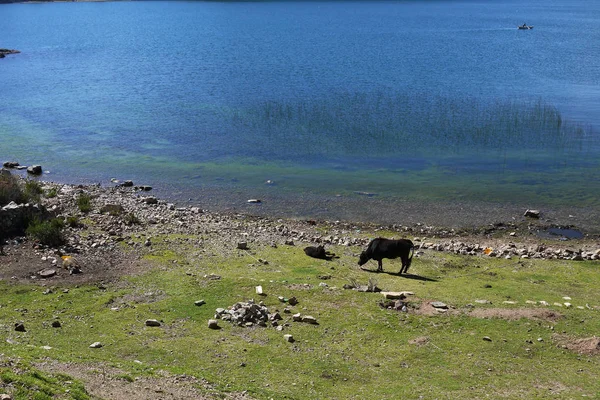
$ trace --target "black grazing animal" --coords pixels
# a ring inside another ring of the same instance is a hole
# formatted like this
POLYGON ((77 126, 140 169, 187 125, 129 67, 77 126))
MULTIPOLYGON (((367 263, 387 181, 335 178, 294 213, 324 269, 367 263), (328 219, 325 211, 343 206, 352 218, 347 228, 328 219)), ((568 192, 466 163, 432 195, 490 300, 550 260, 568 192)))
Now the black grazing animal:
POLYGON ((370 242, 366 250, 361 253, 358 264, 361 266, 368 262, 371 259, 378 261, 378 272, 383 272, 382 261, 383 258, 394 259, 400 257, 402 261, 402 266, 398 274, 406 273, 410 267, 414 253, 414 245, 410 240, 406 239, 393 240, 382 238, 376 238, 370 242))
POLYGON ((313 258, 328 260, 329 261, 335 257, 336 257, 335 254, 325 250, 323 245, 319 245, 318 247, 310 246, 309 246, 305 248, 304 249, 305 254, 313 258))

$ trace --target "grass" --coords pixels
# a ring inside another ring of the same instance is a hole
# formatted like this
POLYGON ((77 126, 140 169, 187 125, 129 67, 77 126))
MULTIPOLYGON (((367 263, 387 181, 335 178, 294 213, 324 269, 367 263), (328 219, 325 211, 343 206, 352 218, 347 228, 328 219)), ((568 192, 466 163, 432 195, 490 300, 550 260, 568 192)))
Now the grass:
POLYGON ((4 384, 8 387, 14 388, 12 396, 13 400, 24 400, 28 399, 39 400, 50 400, 56 398, 78 400, 86 400, 91 399, 82 383, 64 374, 49 374, 45 373, 23 361, 7 364, 3 363, 2 355, 0 357, 0 389, 4 384))
POLYGON ((91 211, 92 209, 92 200, 90 195, 86 193, 82 193, 77 197, 76 202, 78 207, 81 212, 86 213, 91 211))
POLYGON ((0 173, 0 207, 13 201, 17 204, 31 202, 39 202, 40 198, 43 193, 43 191, 39 182, 32 180, 26 180, 24 184, 20 184, 19 179, 13 175, 7 172, 0 173))
POLYGON ((30 236, 44 245, 53 246, 60 246, 64 241, 62 230, 64 227, 64 221, 59 218, 54 218, 46 221, 34 220, 30 222, 26 230, 27 235, 30 236))
MULTIPOLYGON (((487 259, 429 252, 413 261, 411 272, 429 280, 422 280, 361 271, 355 267, 358 248, 332 248, 341 258, 330 262, 306 258, 300 246, 260 247, 223 257, 207 244, 201 253, 167 237, 153 236, 153 246, 145 261, 156 267, 142 275, 130 276, 102 291, 95 286, 72 287, 68 293, 43 294, 44 287, 0 282, 0 327, 14 344, 0 342, 0 354, 32 363, 48 357, 62 362, 119 365, 125 382, 140 376, 152 376, 157 369, 207 379, 219 392, 244 391, 255 398, 330 399, 405 398, 541 398, 551 393, 557 398, 592 397, 600 393, 600 357, 581 355, 558 347, 552 335, 563 332, 574 338, 593 337, 600 329, 598 310, 585 309, 585 305, 599 306, 597 264, 592 262, 487 259), (216 309, 253 298, 281 311, 285 306, 277 296, 298 298, 299 302, 292 311, 316 317, 319 326, 292 322, 289 314, 282 314, 289 324, 281 333, 273 328, 242 328, 220 320, 221 330, 208 330, 207 323, 216 309), (548 307, 564 316, 556 320, 477 318, 467 315, 473 303, 476 308, 539 309, 543 307, 525 303, 529 300, 564 303, 563 296, 570 296, 573 307, 548 307), (408 314, 380 308, 381 295, 341 289, 352 280, 364 284, 373 279, 384 290, 408 290, 415 293, 408 314), (425 300, 443 301, 452 308, 448 314, 420 315, 415 310, 425 300), (24 321, 29 331, 21 334, 10 329, 14 321, 24 321), (152 317, 164 322, 160 328, 144 327, 144 320, 152 317), (49 322, 57 317, 64 323, 61 329, 49 328, 49 322), (326 288, 318 285, 322 274, 331 275, 326 288), (260 284, 267 296, 258 298, 254 290, 260 284), (292 334, 297 341, 291 344, 284 341, 283 334, 292 334), (102 341, 103 349, 89 349, 89 343, 102 341), (203 276, 217 273, 222 279, 212 280, 203 276), (202 298, 207 302, 200 308, 193 303, 202 298), (478 299, 490 300, 491 304, 474 303, 478 299), (55 350, 42 350, 42 345, 51 345, 55 350), (503 304, 505 300, 517 301, 517 305, 503 304)), ((398 263, 384 262, 384 270, 397 272, 398 263)))

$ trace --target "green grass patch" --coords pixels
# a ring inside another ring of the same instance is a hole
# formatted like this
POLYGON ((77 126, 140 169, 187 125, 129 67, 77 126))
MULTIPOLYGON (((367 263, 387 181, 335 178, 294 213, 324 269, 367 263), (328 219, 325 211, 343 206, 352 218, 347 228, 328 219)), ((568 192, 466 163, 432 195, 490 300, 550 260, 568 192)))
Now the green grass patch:
POLYGON ((58 398, 62 399, 87 400, 92 398, 87 392, 84 386, 78 381, 69 376, 62 374, 48 374, 22 361, 4 363, 1 355, 0 357, 0 388, 4 387, 9 389, 8 391, 14 400, 49 400, 58 398))
MULTIPOLYGON (((492 393, 502 398, 542 398, 552 392, 557 398, 592 397, 600 392, 597 376, 600 371, 599 356, 577 354, 558 345, 553 335, 563 332, 573 338, 590 337, 600 332, 597 266, 594 262, 489 259, 428 252, 413 261, 410 277, 365 272, 355 267, 359 248, 331 246, 340 257, 330 262, 306 258, 300 246, 252 246, 250 251, 235 250, 227 258, 207 241, 198 249, 192 236, 152 236, 152 246, 146 258, 147 272, 108 285, 104 291, 95 286, 82 286, 44 296, 42 287, 0 282, 0 320, 9 342, 0 341, 0 354, 32 362, 49 357, 61 362, 119 365, 121 379, 132 381, 138 376, 154 376, 152 371, 163 370, 173 374, 189 374, 209 381, 218 392, 245 391, 257 399, 280 398, 304 399, 325 398, 363 399, 368 398, 484 398, 492 393), (253 299, 282 314, 283 332, 271 327, 239 327, 220 320, 220 331, 206 328, 217 309, 253 299), (342 289, 351 280, 366 285, 370 279, 384 290, 415 292, 408 300, 409 313, 380 308, 381 294, 342 289), (423 313, 426 303, 433 300, 443 301, 451 308, 445 313, 423 313), (506 312, 528 310, 533 316, 510 319, 493 316, 496 308, 506 312), (292 321, 292 313, 315 316, 318 326, 292 321), (287 315, 279 298, 296 297, 300 302, 287 315), (534 316, 540 310, 551 310, 558 316, 550 320, 534 316), (23 333, 9 329, 15 321, 24 321, 28 331, 23 333), (145 327, 145 319, 159 319, 161 327, 145 327), (473 309, 491 312, 487 318, 470 315, 473 309), (49 323, 57 317, 64 325, 58 330, 49 323), (548 301, 549 307, 530 304, 526 301, 548 301), (296 343, 285 342, 283 334, 293 334, 296 343), (101 349, 89 349, 90 344, 97 341, 104 343, 101 349), (572 308, 551 305, 566 302, 569 295, 572 308), (267 296, 255 294, 259 284, 267 296), (202 298, 207 303, 198 307, 193 303, 202 298), (40 348, 51 344, 52 351, 40 348), (485 305, 475 300, 489 300, 485 305)), ((384 260, 384 270, 398 272, 399 261, 384 260)), ((16 379, 6 371, 6 379, 16 379)), ((373 262, 365 267, 377 268, 373 262)))
POLYGON ((31 221, 26 230, 27 234, 42 244, 50 246, 60 246, 64 241, 62 230, 64 227, 64 221, 59 218, 55 218, 45 221, 35 220, 31 221))
POLYGON ((92 200, 90 195, 86 193, 82 193, 76 198, 76 203, 78 207, 81 212, 86 213, 92 210, 92 200))

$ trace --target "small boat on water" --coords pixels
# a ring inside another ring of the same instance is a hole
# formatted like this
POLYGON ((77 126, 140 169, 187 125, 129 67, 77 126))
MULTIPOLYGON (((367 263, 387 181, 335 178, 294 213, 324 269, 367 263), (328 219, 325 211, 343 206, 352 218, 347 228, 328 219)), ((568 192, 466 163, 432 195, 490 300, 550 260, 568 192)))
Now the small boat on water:
POLYGON ((523 25, 519 25, 518 28, 520 30, 530 30, 534 28, 534 26, 529 26, 524 23, 523 25))

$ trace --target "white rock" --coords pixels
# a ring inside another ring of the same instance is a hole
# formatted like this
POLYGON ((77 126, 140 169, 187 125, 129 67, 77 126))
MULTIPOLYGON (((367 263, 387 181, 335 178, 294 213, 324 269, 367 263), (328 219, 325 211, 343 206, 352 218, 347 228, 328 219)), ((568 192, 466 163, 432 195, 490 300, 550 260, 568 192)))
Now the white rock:
POLYGON ((287 342, 292 343, 295 341, 295 340, 291 334, 288 334, 284 335, 284 338, 287 342))

